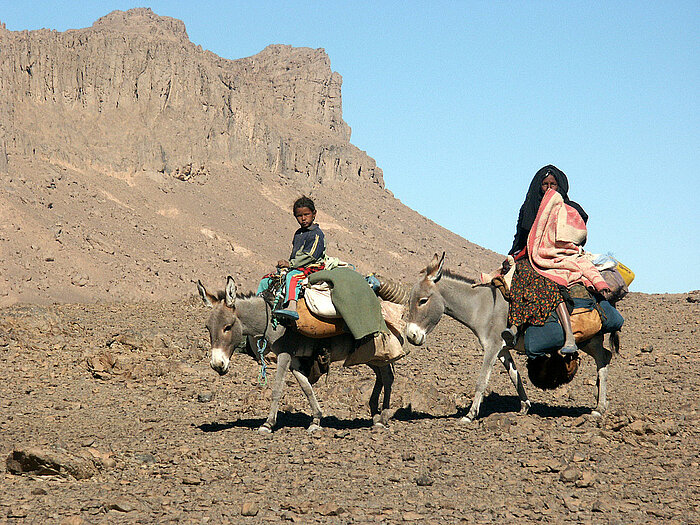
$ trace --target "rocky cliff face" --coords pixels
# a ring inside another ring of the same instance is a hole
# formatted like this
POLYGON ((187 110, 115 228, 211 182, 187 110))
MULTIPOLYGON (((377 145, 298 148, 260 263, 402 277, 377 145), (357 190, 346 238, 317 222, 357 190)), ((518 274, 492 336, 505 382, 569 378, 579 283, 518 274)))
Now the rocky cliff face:
POLYGON ((350 144, 350 127, 342 120, 341 77, 332 71, 325 51, 275 45, 252 57, 232 61, 221 58, 189 42, 183 22, 158 16, 146 8, 108 14, 86 29, 58 32, 50 30, 11 32, 0 26, 0 306, 18 301, 59 302, 171 299, 196 291, 191 281, 201 279, 212 289, 232 273, 243 290, 253 288, 274 262, 289 255, 292 235, 297 226, 291 214, 291 203, 303 192, 315 199, 319 211, 317 219, 328 239, 328 254, 353 263, 363 272, 378 272, 400 281, 413 281, 435 251, 447 250, 450 265, 468 275, 495 267, 500 257, 445 230, 401 204, 384 186, 382 172, 371 157, 350 144))
POLYGON ((350 128, 342 121, 341 76, 331 71, 329 58, 324 51, 273 45, 253 57, 235 61, 225 60, 190 43, 183 22, 154 14, 150 9, 136 9, 125 12, 116 11, 96 21, 90 28, 60 32, 46 30, 17 32, 1 31, 0 102, 4 156, 33 156, 75 166, 122 172, 151 171, 171 174, 185 171, 204 172, 214 164, 228 164, 288 175, 298 173, 316 180, 361 180, 383 185, 382 173, 371 158, 350 144, 350 128))

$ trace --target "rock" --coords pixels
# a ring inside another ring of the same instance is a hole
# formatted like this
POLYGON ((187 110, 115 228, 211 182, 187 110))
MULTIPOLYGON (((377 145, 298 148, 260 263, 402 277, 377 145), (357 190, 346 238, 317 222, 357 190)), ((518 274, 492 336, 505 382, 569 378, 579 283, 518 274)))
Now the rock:
POLYGON ((93 447, 89 447, 85 450, 105 468, 114 468, 116 465, 116 461, 112 458, 110 453, 101 451, 93 447))
POLYGON ((124 499, 120 499, 105 505, 105 508, 116 511, 121 512, 127 513, 132 512, 138 509, 138 506, 132 502, 124 499))
POLYGON ((578 452, 574 452, 571 459, 573 462, 578 463, 585 461, 585 459, 586 459, 584 455, 578 452))
POLYGON ((98 472, 95 463, 87 458, 60 451, 32 447, 25 449, 15 449, 8 457, 6 463, 8 471, 14 474, 21 474, 30 473, 38 475, 58 475, 64 477, 74 478, 79 480, 90 478, 98 472))
POLYGON ((424 519, 424 515, 411 511, 409 511, 402 514, 402 520, 410 522, 411 521, 417 521, 422 520, 424 519))
POLYGON ((94 377, 98 379, 110 379, 118 365, 117 358, 110 352, 104 351, 98 354, 90 356, 86 358, 86 364, 87 368, 94 377))
POLYGON ((595 476, 592 472, 588 471, 583 471, 578 479, 575 480, 576 487, 583 488, 591 486, 595 480, 595 476))
POLYGON ((604 500, 599 498, 594 501, 591 507, 592 512, 602 513, 606 513, 610 512, 610 505, 604 500))
POLYGON ((560 480, 566 483, 572 483, 576 481, 580 476, 580 472, 575 466, 570 466, 561 472, 560 476, 560 480))
POLYGON ((571 512, 578 512, 579 508, 579 502, 576 498, 569 496, 564 496, 562 499, 566 508, 571 512))
POLYGON ((600 435, 596 435, 591 438, 591 445, 598 448, 608 445, 609 443, 608 439, 604 436, 600 435))
POLYGON ((136 461, 142 464, 147 464, 149 465, 157 463, 157 459, 154 454, 148 453, 140 453, 133 456, 136 461))
MULTIPOLYGON (((572 423, 572 427, 578 427, 584 425, 588 419, 584 416, 580 416, 573 420, 572 423)), ((595 381, 591 379, 590 383, 586 383, 591 385, 595 385, 595 381)))
POLYGON ((88 284, 90 278, 86 275, 81 273, 75 273, 70 276, 71 281, 71 284, 78 287, 82 287, 88 284))
POLYGON ((186 485, 199 485, 203 482, 199 476, 189 475, 188 476, 184 476, 182 479, 182 483, 186 485))
POLYGON ((422 387, 417 386, 404 395, 404 407, 415 413, 436 414, 453 414, 456 410, 456 404, 454 398, 440 393, 434 385, 421 385, 422 387))
POLYGON ((259 512, 259 506, 257 502, 253 501, 244 501, 241 506, 241 510, 240 512, 242 516, 256 516, 259 512))
POLYGON ((433 478, 431 477, 429 473, 425 472, 423 472, 417 477, 415 481, 418 486, 431 486, 434 482, 433 478))
POLYGON ((145 347, 145 341, 141 335, 131 330, 129 330, 113 335, 107 342, 106 346, 111 347, 117 343, 132 349, 133 350, 137 350, 145 347))
POLYGON ((635 420, 626 427, 626 430, 636 435, 643 435, 647 433, 647 426, 645 422, 641 420, 635 420))
POLYGON ((317 510, 318 513, 323 516, 338 516, 346 511, 334 502, 328 502, 321 505, 317 510))
POLYGON ((483 422, 484 428, 490 431, 496 432, 500 432, 509 431, 512 425, 516 424, 515 420, 515 416, 511 414, 493 414, 486 418, 483 422))
POLYGON ((198 402, 203 403, 207 403, 211 401, 212 401, 214 394, 211 392, 205 392, 198 394, 197 398, 198 402))

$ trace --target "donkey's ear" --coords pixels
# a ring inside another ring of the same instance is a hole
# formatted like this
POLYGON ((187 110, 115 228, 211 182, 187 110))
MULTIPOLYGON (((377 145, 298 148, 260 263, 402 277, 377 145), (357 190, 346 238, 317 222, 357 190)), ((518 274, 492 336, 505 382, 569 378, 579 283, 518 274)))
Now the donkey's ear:
POLYGON ((434 282, 438 282, 442 276, 442 272, 445 256, 445 252, 443 252, 441 258, 436 252, 433 257, 433 258, 426 269, 426 276, 434 282))
POLYGON ((228 276, 225 291, 225 304, 230 308, 235 308, 236 292, 236 286, 234 280, 232 276, 228 276))
POLYGON ((218 302, 217 298, 207 292, 203 284, 198 279, 197 284, 197 288, 200 295, 204 303, 209 307, 213 307, 216 302, 218 302))
POLYGON ((428 277, 435 283, 439 281, 442 276, 442 268, 445 263, 445 252, 442 252, 442 257, 438 258, 437 252, 433 257, 433 259, 430 264, 432 271, 428 273, 428 277))

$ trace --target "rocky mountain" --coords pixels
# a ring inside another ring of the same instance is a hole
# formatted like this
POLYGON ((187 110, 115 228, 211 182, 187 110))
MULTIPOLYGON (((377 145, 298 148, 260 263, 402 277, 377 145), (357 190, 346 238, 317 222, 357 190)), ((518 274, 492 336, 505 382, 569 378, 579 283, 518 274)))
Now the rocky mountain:
POLYGON ((398 281, 413 281, 435 251, 447 250, 451 266, 469 275, 494 267, 501 257, 466 241, 407 208, 385 188, 382 171, 371 157, 350 143, 351 128, 342 119, 341 75, 333 71, 325 50, 273 45, 251 57, 234 60, 223 59, 189 41, 184 23, 142 8, 110 13, 87 28, 59 32, 46 29, 14 32, 0 27, 0 306, 20 301, 41 302, 168 300, 193 292, 192 280, 200 278, 215 287, 228 273, 237 277, 243 288, 254 288, 258 279, 277 259, 287 257, 295 225, 290 204, 301 194, 311 195, 319 207, 318 221, 328 236, 328 253, 355 264, 361 272, 377 272, 398 281))

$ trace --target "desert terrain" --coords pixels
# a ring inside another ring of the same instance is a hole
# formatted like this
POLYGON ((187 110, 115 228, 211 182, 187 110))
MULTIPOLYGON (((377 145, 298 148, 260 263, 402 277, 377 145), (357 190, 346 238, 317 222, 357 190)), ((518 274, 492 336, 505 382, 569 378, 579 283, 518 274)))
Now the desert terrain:
MULTIPOLYGON (((18 452, 38 451, 64 467, 53 472, 10 473, 10 462, 4 465, 0 516, 9 523, 407 523, 502 523, 511 521, 561 523, 697 523, 700 518, 700 469, 698 305, 698 295, 649 295, 632 293, 619 306, 626 319, 621 350, 609 368, 609 411, 602 419, 590 416, 595 403, 595 366, 586 355, 574 382, 550 393, 525 385, 533 405, 529 415, 518 415, 519 401, 504 370, 496 368, 479 418, 470 424, 459 423, 469 404, 481 358, 477 341, 463 326, 445 317, 423 345, 395 364, 394 416, 387 430, 373 431, 366 404, 374 377, 364 366, 347 369, 335 365, 316 387, 324 412, 323 431, 308 435, 309 407, 298 386, 289 378, 277 427, 271 436, 255 431, 267 415, 270 387, 258 383, 259 365, 246 355, 237 355, 227 376, 220 377, 208 367, 208 336, 204 326, 209 311, 195 295, 179 302, 31 305, 16 305, 2 310, 0 345, 3 372, 0 452, 6 459, 18 452)), ((518 369, 525 370, 524 356, 517 356, 518 369)))
MULTIPOLYGON (((408 208, 391 193, 375 160, 350 143, 351 129, 342 117, 341 78, 324 50, 272 45, 251 57, 228 61, 190 42, 183 22, 142 9, 110 12, 86 29, 9 32, 0 21, 0 395, 0 522, 13 524, 218 523, 661 523, 700 523, 700 397, 699 292, 648 295, 633 292, 618 305, 625 318, 621 350, 609 366, 609 410, 601 419, 591 415, 595 402, 595 366, 585 355, 574 382, 549 393, 524 383, 533 405, 529 415, 519 415, 520 402, 503 368, 495 369, 478 419, 467 425, 458 420, 469 408, 482 358, 477 339, 459 323, 445 317, 424 344, 396 363, 390 428, 374 431, 367 404, 374 377, 368 367, 334 368, 315 387, 324 412, 323 430, 309 435, 310 410, 299 387, 289 376, 276 429, 270 436, 256 432, 269 411, 270 386, 259 382, 260 365, 245 355, 235 355, 229 374, 220 377, 208 365, 207 310, 193 284, 200 278, 210 291, 223 288, 227 274, 234 276, 241 292, 251 290, 277 260, 288 256, 295 225, 290 205, 302 192, 315 198, 330 254, 398 283, 413 284, 434 253, 447 251, 447 267, 468 278, 497 268, 504 256, 471 243, 408 208)), ((520 372, 525 372, 525 356, 515 357, 520 372)))

